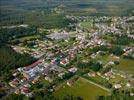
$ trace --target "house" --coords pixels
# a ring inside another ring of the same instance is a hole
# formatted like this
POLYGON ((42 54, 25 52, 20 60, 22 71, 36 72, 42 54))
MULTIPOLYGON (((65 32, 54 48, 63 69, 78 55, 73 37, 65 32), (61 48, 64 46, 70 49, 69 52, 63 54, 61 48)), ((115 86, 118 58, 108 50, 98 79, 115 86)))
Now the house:
POLYGON ((134 96, 134 93, 130 93, 130 96, 134 96))
POLYGON ((68 69, 69 72, 75 73, 78 69, 75 67, 68 69))
POLYGON ((93 77, 97 76, 96 75, 96 73, 94 72, 90 72, 89 71, 88 76, 93 77))
POLYGON ((67 85, 71 87, 73 85, 73 81, 67 81, 67 85))
POLYGON ((129 83, 126 84, 127 87, 131 87, 131 84, 129 83))
POLYGON ((46 80, 50 82, 54 81, 49 77, 46 76, 45 79, 46 80))
POLYGON ((66 66, 69 62, 70 61, 66 58, 60 61, 61 66, 62 65, 66 66))
POLYGON ((21 93, 20 89, 16 89, 18 90, 15 90, 15 94, 20 94, 21 93))
POLYGON ((108 65, 114 65, 114 63, 115 62, 112 61, 108 62, 108 65))
POLYGON ((35 78, 34 79, 32 82, 34 84, 36 84, 39 80, 40 76, 38 76, 35 78))
POLYGON ((30 87, 32 86, 29 84, 25 84, 24 86, 29 88, 30 87))
POLYGON ((120 84, 115 84, 114 87, 116 89, 118 89, 122 87, 120 84))
POLYGON ((30 91, 28 87, 23 86, 21 89, 21 93, 25 95, 26 94, 30 93, 30 91))
POLYGON ((60 74, 59 72, 58 77, 62 79, 65 74, 64 72, 61 73, 60 74))
POLYGON ((12 80, 14 81, 9 82, 9 84, 10 86, 15 88, 16 87, 18 86, 19 82, 17 79, 12 80))

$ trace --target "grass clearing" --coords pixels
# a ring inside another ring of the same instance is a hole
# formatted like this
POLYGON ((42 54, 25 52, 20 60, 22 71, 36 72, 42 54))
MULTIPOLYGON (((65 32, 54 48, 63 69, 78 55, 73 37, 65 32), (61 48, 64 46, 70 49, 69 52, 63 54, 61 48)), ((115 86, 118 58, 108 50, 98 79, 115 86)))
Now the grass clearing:
POLYGON ((86 21, 88 22, 81 22, 80 25, 82 28, 87 29, 91 29, 93 27, 93 23, 90 21, 86 21))
POLYGON ((107 91, 102 88, 98 86, 93 84, 93 83, 88 82, 88 79, 86 82, 86 79, 80 78, 70 87, 68 85, 64 84, 61 88, 57 90, 54 94, 55 97, 60 98, 60 100, 62 100, 62 99, 65 95, 70 94, 68 95, 80 96, 85 100, 96 100, 96 97, 99 95, 106 95, 110 94, 109 91, 107 91))
POLYGON ((105 64, 106 64, 110 61, 118 61, 118 57, 117 59, 116 56, 107 55, 101 56, 100 55, 95 58, 98 60, 104 61, 102 62, 105 64))
POLYGON ((120 64, 114 67, 119 70, 126 71, 126 72, 134 74, 134 61, 130 59, 121 58, 120 60, 120 64))
POLYGON ((97 60, 99 60, 103 61, 104 64, 106 64, 110 61, 118 61, 119 59, 119 65, 115 65, 114 67, 115 69, 124 71, 130 73, 134 74, 134 61, 130 59, 126 59, 122 57, 118 58, 115 56, 107 55, 103 55, 105 56, 97 56, 97 60))
POLYGON ((86 78, 86 79, 94 81, 94 82, 103 84, 107 82, 107 80, 97 75, 95 77, 91 77, 86 74, 86 75, 83 76, 86 78))
POLYGON ((22 42, 26 40, 35 39, 40 38, 40 35, 28 35, 30 36, 26 36, 19 38, 16 39, 20 41, 22 42))

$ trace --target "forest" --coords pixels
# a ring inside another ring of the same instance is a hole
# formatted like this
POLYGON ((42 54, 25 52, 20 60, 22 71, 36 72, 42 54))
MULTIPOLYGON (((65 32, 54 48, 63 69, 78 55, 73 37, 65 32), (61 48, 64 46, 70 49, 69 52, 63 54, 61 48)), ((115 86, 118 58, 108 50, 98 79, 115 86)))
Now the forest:
POLYGON ((10 47, 6 45, 5 46, 1 46, 0 49, 0 71, 1 69, 0 77, 2 80, 7 81, 11 78, 12 70, 13 70, 19 67, 23 67, 29 64, 30 64, 36 60, 37 59, 32 58, 30 55, 26 54, 20 54, 16 52, 10 47))
POLYGON ((40 26, 45 26, 47 27, 54 23, 57 23, 54 25, 58 26, 57 24, 58 21, 62 27, 65 21, 62 15, 74 15, 81 16, 85 15, 98 16, 104 16, 104 15, 108 16, 112 15, 119 16, 123 16, 123 15, 127 16, 131 14, 133 14, 133 8, 134 10, 133 3, 134 1, 132 0, 115 0, 117 1, 109 0, 20 0, 1 0, 0 7, 1 5, 0 13, 1 11, 0 18, 0 26, 14 25, 23 24, 30 24, 40 26), (58 10, 58 13, 52 11, 56 9, 58 10))
POLYGON ((16 68, 25 66, 29 64, 30 64, 36 60, 37 59, 35 59, 29 55, 27 54, 20 54, 14 51, 9 44, 11 44, 11 41, 16 38, 28 35, 34 34, 36 33, 36 29, 32 27, 33 28, 23 28, 19 27, 21 28, 12 28, 14 29, 2 28, 0 30, 0 68, 1 72, 0 75, 0 79, 4 81, 8 81, 11 78, 12 70, 16 69, 16 68))

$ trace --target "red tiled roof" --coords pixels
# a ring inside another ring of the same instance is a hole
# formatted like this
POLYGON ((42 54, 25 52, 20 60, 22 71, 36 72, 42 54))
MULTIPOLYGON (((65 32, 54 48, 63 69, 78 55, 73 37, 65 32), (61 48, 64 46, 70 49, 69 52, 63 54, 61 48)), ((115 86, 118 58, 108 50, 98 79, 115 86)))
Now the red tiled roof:
POLYGON ((65 61, 67 60, 65 60, 60 61, 64 64, 68 63, 65 61))
POLYGON ((41 61, 43 60, 39 60, 35 62, 30 65, 26 66, 27 67, 33 68, 34 67, 43 62, 41 61))

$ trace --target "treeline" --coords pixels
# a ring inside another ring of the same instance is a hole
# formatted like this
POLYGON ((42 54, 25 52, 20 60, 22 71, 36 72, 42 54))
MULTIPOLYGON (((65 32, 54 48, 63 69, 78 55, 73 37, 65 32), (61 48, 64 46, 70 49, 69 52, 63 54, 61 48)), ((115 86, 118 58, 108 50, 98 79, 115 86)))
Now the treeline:
POLYGON ((79 61, 78 62, 77 66, 82 69, 87 68, 91 69, 96 72, 102 69, 102 64, 101 64, 98 62, 96 62, 90 61, 86 63, 83 63, 79 61))
MULTIPOLYGON (((31 98, 29 98, 23 95, 19 95, 13 94, 9 95, 5 100, 61 100, 61 98, 56 98, 50 93, 45 94, 43 91, 40 91, 36 92, 36 94, 31 98)), ((63 100, 84 100, 82 97, 78 96, 69 95, 65 95, 62 99, 63 100)))
POLYGON ((132 96, 130 96, 130 91, 126 90, 123 90, 121 91, 117 89, 113 90, 111 95, 107 96, 99 96, 98 95, 97 100, 133 100, 134 97, 132 96))
POLYGON ((104 51, 110 54, 113 54, 119 56, 123 54, 124 52, 122 48, 120 47, 122 46, 113 46, 109 47, 105 46, 98 46, 94 48, 93 47, 92 52, 94 52, 95 53, 99 51, 104 51))
POLYGON ((116 35, 112 41, 111 42, 111 43, 119 45, 125 45, 134 44, 134 39, 129 37, 126 35, 121 35, 123 36, 116 35))
POLYGON ((10 43, 10 40, 24 36, 28 35, 37 34, 37 29, 34 27, 26 28, 22 27, 18 27, 16 28, 0 28, 0 45, 6 43, 10 43))
POLYGON ((13 13, 9 14, 5 14, 8 16, 3 15, 3 16, 0 17, 0 26, 14 25, 27 24, 33 26, 46 28, 50 29, 51 28, 63 28, 67 26, 70 22, 72 20, 67 19, 64 14, 58 14, 52 13, 49 9, 48 11, 46 10, 41 10, 43 11, 37 10, 33 11, 35 12, 31 12, 25 13, 27 12, 22 12, 22 14, 15 14, 13 13), (3 17, 4 16, 4 19, 3 17))
POLYGON ((0 79, 4 81, 8 81, 11 77, 11 75, 12 77, 11 72, 14 70, 19 67, 24 67, 24 66, 32 63, 35 59, 29 55, 27 54, 20 54, 14 51, 8 44, 11 44, 11 41, 14 39, 24 36, 35 34, 37 33, 37 31, 35 27, 26 28, 22 27, 17 27, 15 28, 0 28, 0 71, 1 69, 0 75, 0 79))
POLYGON ((17 68, 19 67, 23 67, 27 65, 32 63, 32 62, 36 60, 29 55, 27 54, 20 54, 14 51, 11 47, 7 46, 1 46, 0 49, 0 72, 1 70, 0 74, 0 78, 5 81, 8 81, 11 77, 11 72, 17 68))

